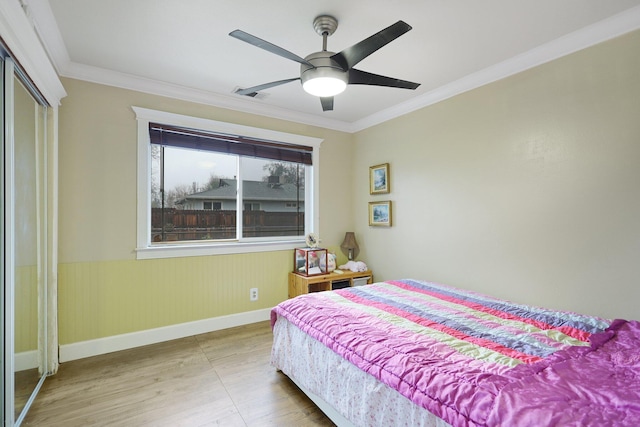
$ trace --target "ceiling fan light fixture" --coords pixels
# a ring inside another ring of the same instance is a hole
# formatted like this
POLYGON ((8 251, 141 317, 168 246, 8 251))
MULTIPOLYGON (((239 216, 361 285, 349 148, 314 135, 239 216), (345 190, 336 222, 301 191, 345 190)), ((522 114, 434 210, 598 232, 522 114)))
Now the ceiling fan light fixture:
POLYGON ((303 89, 309 94, 320 97, 329 97, 337 95, 341 93, 346 89, 347 83, 342 79, 334 77, 323 76, 317 77, 308 80, 303 83, 303 89))
POLYGON ((303 88, 306 92, 314 96, 323 97, 331 97, 343 92, 346 88, 348 81, 348 72, 340 68, 330 57, 334 52, 323 51, 309 55, 305 59, 315 66, 315 68, 305 65, 301 65, 301 80, 303 88))

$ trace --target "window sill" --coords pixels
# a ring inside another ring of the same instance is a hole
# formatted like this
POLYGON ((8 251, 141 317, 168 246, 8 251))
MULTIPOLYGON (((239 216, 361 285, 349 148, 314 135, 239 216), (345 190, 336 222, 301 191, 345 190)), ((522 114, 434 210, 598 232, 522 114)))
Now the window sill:
POLYGON ((306 245, 303 239, 297 240, 278 241, 260 242, 238 242, 201 244, 197 243, 173 244, 159 245, 141 248, 136 248, 136 258, 137 260, 201 256, 221 255, 264 252, 290 250, 306 245))

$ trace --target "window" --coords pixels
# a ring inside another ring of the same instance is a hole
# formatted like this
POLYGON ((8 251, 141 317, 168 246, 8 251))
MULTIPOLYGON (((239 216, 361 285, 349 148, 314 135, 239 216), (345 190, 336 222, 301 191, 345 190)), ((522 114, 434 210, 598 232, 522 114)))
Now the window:
MULTIPOLYGON (((259 203, 245 203, 244 206, 244 210, 247 211, 258 211, 261 209, 259 203)), ((298 223, 295 221, 293 221, 293 223, 298 223)))
POLYGON ((203 209, 206 210, 221 210, 222 208, 222 203, 220 202, 203 201, 203 209))
POLYGON ((306 234, 317 229, 317 181, 319 139, 133 107, 138 119, 138 258, 147 258, 279 250, 295 247, 303 242, 306 234))

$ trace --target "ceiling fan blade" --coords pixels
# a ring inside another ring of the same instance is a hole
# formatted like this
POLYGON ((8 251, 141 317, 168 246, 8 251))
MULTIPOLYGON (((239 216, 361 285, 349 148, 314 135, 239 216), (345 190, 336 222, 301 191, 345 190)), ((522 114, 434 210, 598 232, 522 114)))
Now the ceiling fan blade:
POLYGON ((324 111, 333 111, 334 97, 320 97, 321 102, 323 110, 324 111))
POLYGON ((394 24, 350 47, 345 49, 331 57, 334 60, 346 71, 350 69, 362 60, 390 42, 412 29, 412 27, 403 21, 399 21, 394 24))
POLYGON ((314 65, 297 55, 271 43, 240 30, 235 30, 228 34, 233 37, 267 51, 283 57, 311 67, 316 68, 314 65))
POLYGON ((415 90, 421 84, 412 82, 370 73, 356 69, 351 69, 349 72, 349 79, 348 84, 356 84, 369 85, 382 86, 415 90))
POLYGON ((265 89, 284 84, 297 80, 301 78, 297 77, 283 80, 275 81, 243 89, 239 89, 235 91, 236 94, 243 95, 249 95, 265 89))

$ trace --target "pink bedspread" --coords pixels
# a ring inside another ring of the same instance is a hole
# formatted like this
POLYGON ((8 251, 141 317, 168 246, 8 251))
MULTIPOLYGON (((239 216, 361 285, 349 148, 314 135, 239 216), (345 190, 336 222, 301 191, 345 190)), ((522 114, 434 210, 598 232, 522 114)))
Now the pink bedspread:
POLYGON ((521 305, 441 285, 413 280, 403 280, 305 295, 283 302, 272 310, 272 323, 278 315, 284 317, 349 361, 454 426, 535 426, 547 425, 640 426, 640 323, 621 320, 611 323, 600 318, 521 305))

